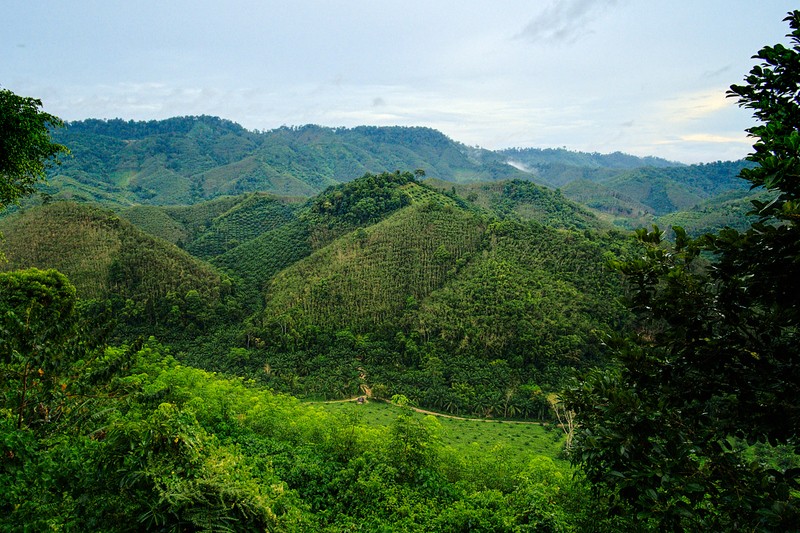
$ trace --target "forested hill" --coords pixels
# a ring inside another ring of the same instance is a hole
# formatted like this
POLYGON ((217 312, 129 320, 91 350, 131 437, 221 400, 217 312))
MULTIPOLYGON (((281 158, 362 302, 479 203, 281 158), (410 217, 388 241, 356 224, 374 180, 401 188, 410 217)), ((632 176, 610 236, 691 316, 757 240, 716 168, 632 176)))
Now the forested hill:
POLYGON ((59 198, 98 202, 107 206, 150 205, 185 205, 248 192, 267 192, 283 196, 311 197, 332 185, 347 182, 365 174, 420 169, 431 179, 460 184, 521 179, 564 190, 564 194, 627 227, 650 223, 652 217, 690 208, 719 194, 746 187, 736 177, 744 162, 719 162, 706 165, 685 165, 653 157, 637 157, 621 153, 605 154, 576 152, 563 149, 514 149, 495 151, 466 146, 433 129, 420 127, 379 127, 331 128, 318 126, 284 127, 265 132, 249 131, 232 122, 215 117, 203 116, 144 122, 93 119, 69 123, 67 127, 54 133, 56 140, 71 148, 73 156, 56 169, 43 193, 59 198))
POLYGON ((432 129, 417 127, 383 127, 329 128, 317 126, 285 127, 265 132, 252 132, 223 119, 203 116, 175 118, 162 121, 140 122, 89 120, 72 123, 55 133, 55 140, 70 147, 74 156, 63 164, 52 178, 48 193, 64 197, 120 205, 139 204, 190 204, 224 195, 258 191, 290 196, 311 196, 334 184, 349 181, 368 172, 377 173, 402 169, 423 169, 429 176, 452 181, 486 181, 530 177, 492 152, 463 145, 432 129))
POLYGON ((289 393, 334 398, 356 394, 364 383, 385 397, 403 393, 418 404, 457 413, 507 416, 540 414, 541 398, 532 396, 532 386, 557 386, 567 369, 603 358, 596 330, 611 330, 624 318, 617 279, 603 267, 607 258, 622 252, 631 242, 559 193, 522 180, 463 189, 469 200, 450 190, 438 191, 412 172, 371 174, 329 188, 305 202, 258 192, 185 206, 136 206, 113 212, 62 200, 24 210, 0 220, 9 268, 59 268, 73 280, 80 296, 109 311, 118 323, 114 334, 123 341, 154 333, 184 353, 187 363, 245 375, 289 393))
MULTIPOLYGON (((230 280, 208 264, 171 244, 145 233, 126 220, 107 210, 71 202, 54 202, 48 205, 39 206, 0 220, 0 232, 4 237, 2 249, 8 261, 0 262, 0 272, 27 268, 56 269, 68 276, 76 288, 78 297, 97 306, 97 313, 108 313, 119 326, 122 337, 133 338, 139 335, 155 335, 168 340, 178 335, 197 335, 221 315, 242 318, 241 311, 232 299, 232 285, 230 280)), ((94 318, 98 324, 103 321, 99 315, 94 318)))

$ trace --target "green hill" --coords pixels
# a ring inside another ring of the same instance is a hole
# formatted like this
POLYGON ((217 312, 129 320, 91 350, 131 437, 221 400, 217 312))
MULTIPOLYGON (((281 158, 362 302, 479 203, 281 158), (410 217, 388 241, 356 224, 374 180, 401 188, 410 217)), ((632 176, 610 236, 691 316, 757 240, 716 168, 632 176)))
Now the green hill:
POLYGON ((541 416, 542 404, 535 391, 560 385, 569 369, 603 360, 603 349, 594 331, 614 331, 626 318, 615 298, 621 290, 615 277, 602 267, 608 258, 623 253, 629 242, 556 191, 524 181, 456 185, 444 192, 419 181, 421 174, 395 172, 365 175, 348 183, 333 185, 305 203, 258 192, 184 206, 133 206, 120 211, 143 229, 163 237, 151 236, 109 211, 64 201, 25 210, 3 219, 0 229, 7 235, 8 268, 58 268, 72 278, 82 297, 108 302, 126 337, 153 332, 179 345, 185 361, 212 369, 245 374, 281 391, 332 399, 355 394, 369 385, 379 397, 402 393, 418 404, 457 413, 490 416, 541 416))
POLYGON ((365 229, 348 233, 277 275, 268 285, 265 315, 278 323, 291 322, 302 328, 312 325, 331 330, 350 329, 363 333, 384 326, 385 320, 399 317, 409 303, 409 299, 421 300, 455 274, 459 262, 464 263, 463 257, 477 250, 485 223, 479 216, 430 203, 410 206, 365 229))
POLYGON ((763 191, 732 191, 697 205, 688 210, 667 214, 657 218, 656 222, 660 227, 667 228, 677 225, 683 227, 689 235, 695 236, 711 232, 717 232, 725 227, 731 227, 743 232, 754 220, 748 213, 754 209, 752 201, 757 200, 768 203, 773 197, 770 193, 763 191))
POLYGON ((267 231, 274 229, 296 219, 296 206, 269 195, 259 194, 253 194, 246 197, 221 215, 213 219, 210 226, 190 242, 186 244, 187 251, 201 258, 211 258, 222 254, 234 248, 244 242, 252 239, 267 231))
MULTIPOLYGON (((736 177, 744 162, 721 162, 699 165, 685 165, 652 157, 638 157, 620 153, 604 154, 569 151, 565 149, 513 149, 494 151, 463 145, 430 128, 361 126, 353 128, 331 128, 312 125, 280 128, 264 132, 249 131, 236 124, 215 117, 201 116, 142 122, 92 119, 70 123, 67 128, 54 132, 57 141, 71 148, 74 155, 56 170, 41 191, 50 197, 97 203, 118 209, 138 205, 186 205, 253 192, 266 192, 285 197, 312 197, 333 185, 348 182, 367 173, 376 175, 401 169, 422 169, 430 179, 455 184, 487 183, 512 180, 531 181, 562 190, 567 197, 589 207, 606 220, 628 229, 652 222, 652 217, 685 210, 721 194, 745 187, 736 177)), ((519 206, 484 206, 502 210, 502 215, 541 216, 544 212, 522 213, 519 206)), ((170 241, 177 243, 175 229, 168 226, 157 230, 170 241)))
POLYGON ((429 128, 409 127, 385 127, 327 128, 318 126, 286 127, 266 132, 251 132, 234 123, 213 117, 179 117, 161 121, 139 122, 116 120, 89 120, 74 122, 53 134, 55 139, 71 148, 74 156, 57 169, 44 192, 53 196, 118 205, 146 204, 157 205, 190 204, 221 196, 260 191, 286 196, 312 196, 331 185, 348 181, 365 173, 393 172, 398 169, 424 169, 430 176, 453 181, 483 181, 527 176, 488 151, 464 146, 429 128))
POLYGON ((745 165, 741 163, 717 163, 665 169, 645 168, 626 172, 604 182, 607 187, 623 196, 648 206, 656 215, 660 215, 689 208, 715 196, 733 190, 746 190, 746 183, 737 177, 739 172, 745 165))
MULTIPOLYGON (((561 383, 567 368, 600 361, 603 351, 593 331, 615 329, 626 316, 615 300, 620 288, 615 277, 604 269, 604 261, 629 246, 621 234, 585 227, 561 230, 515 216, 502 223, 458 196, 445 195, 417 182, 412 175, 390 174, 364 177, 331 189, 313 200, 299 219, 307 225, 312 245, 307 256, 287 266, 268 279, 264 293, 265 309, 251 321, 249 337, 258 348, 243 360, 219 362, 216 368, 243 371, 279 390, 334 398, 358 393, 362 384, 371 384, 385 396, 400 392, 422 405, 458 412, 499 416, 537 412, 541 407, 529 392, 540 385, 561 383), (495 401, 508 392, 512 398, 502 410, 495 401)), ((573 205, 550 190, 544 198, 573 205)), ((513 182, 527 192, 545 190, 513 182)))
POLYGON ((109 211, 71 202, 55 202, 51 204, 25 210, 0 220, 0 231, 5 237, 2 246, 8 261, 0 265, 3 271, 33 267, 44 269, 54 268, 67 275, 75 286, 80 298, 111 302, 116 318, 129 327, 152 326, 179 328, 191 324, 196 328, 208 323, 231 291, 231 284, 213 268, 173 245, 144 233, 127 221, 109 211))
POLYGON ((453 185, 438 181, 431 181, 431 185, 446 193, 449 190, 483 209, 488 213, 502 219, 514 219, 535 221, 547 226, 565 229, 599 229, 604 225, 595 214, 565 197, 560 190, 555 190, 540 186, 530 181, 512 180, 512 181, 453 185))
POLYGON ((619 152, 609 154, 591 153, 573 151, 562 148, 550 148, 546 149, 532 148, 512 148, 497 152, 514 164, 534 170, 539 174, 547 174, 548 165, 553 165, 557 168, 630 169, 645 167, 661 168, 684 166, 681 164, 654 157, 639 157, 619 152))
POLYGON ((588 208, 600 218, 620 227, 631 229, 651 225, 654 215, 654 208, 624 194, 605 183, 583 180, 572 181, 560 189, 564 196, 588 208))

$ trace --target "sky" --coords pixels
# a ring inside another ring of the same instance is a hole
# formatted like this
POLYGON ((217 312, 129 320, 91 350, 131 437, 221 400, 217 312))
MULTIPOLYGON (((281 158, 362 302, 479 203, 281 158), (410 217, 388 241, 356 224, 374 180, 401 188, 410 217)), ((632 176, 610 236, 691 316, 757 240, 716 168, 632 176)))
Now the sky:
POLYGON ((740 159, 753 147, 744 129, 755 125, 751 112, 724 95, 731 84, 739 84, 756 63, 751 57, 764 46, 788 42, 785 14, 796 7, 786 0, 261 0, 124 0, 0 0, 0 87, 42 100, 44 110, 68 121, 92 118, 148 120, 190 115, 216 115, 257 131, 310 123, 328 126, 391 125, 432 127, 467 145, 493 149, 516 147, 555 148, 604 153, 619 151, 689 163, 740 159))

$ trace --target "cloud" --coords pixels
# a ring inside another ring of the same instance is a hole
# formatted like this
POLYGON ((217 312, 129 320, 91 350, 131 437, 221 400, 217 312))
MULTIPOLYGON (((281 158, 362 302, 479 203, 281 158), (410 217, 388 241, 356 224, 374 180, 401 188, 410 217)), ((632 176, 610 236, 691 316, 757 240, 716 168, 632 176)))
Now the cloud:
POLYGON ((729 64, 725 66, 715 70, 707 71, 702 73, 702 77, 707 79, 710 78, 716 78, 724 74, 727 75, 732 69, 733 65, 729 64))
POLYGON ((748 138, 745 134, 741 133, 734 135, 726 135, 702 133, 698 133, 696 134, 690 134, 682 136, 680 140, 683 142, 708 143, 729 144, 735 144, 748 145, 752 144, 752 140, 748 138))
POLYGON ((673 123, 704 119, 723 110, 735 107, 735 102, 727 97, 725 90, 720 88, 694 92, 681 95, 662 104, 662 112, 666 120, 673 123))
POLYGON ((588 31, 591 21, 597 18, 609 9, 615 7, 622 0, 555 0, 547 7, 522 30, 516 37, 533 42, 560 43, 572 43, 588 31))

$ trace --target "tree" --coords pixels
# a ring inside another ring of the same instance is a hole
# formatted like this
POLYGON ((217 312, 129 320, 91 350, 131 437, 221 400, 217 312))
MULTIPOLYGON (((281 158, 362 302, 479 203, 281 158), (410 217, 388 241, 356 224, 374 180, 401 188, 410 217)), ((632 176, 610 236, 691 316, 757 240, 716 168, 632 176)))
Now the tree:
POLYGON ((52 395, 60 396, 59 381, 62 374, 73 358, 77 358, 78 346, 69 346, 76 335, 76 303, 75 288, 64 275, 54 270, 43 271, 34 268, 0 274, 0 408, 7 408, 14 413, 18 429, 34 422, 50 421, 56 417, 51 411, 52 395))
POLYGON ((42 103, 39 99, 19 96, 6 89, 0 89, 0 209, 18 202, 20 198, 35 193, 35 184, 45 179, 47 170, 50 165, 58 162, 58 157, 69 153, 67 148, 52 141, 50 135, 50 128, 63 126, 63 122, 57 117, 41 111, 42 103))
POLYGON ((644 251, 641 257, 616 264, 628 282, 630 303, 638 318, 634 334, 613 341, 617 365, 609 370, 592 372, 569 394, 569 405, 577 412, 579 424, 571 457, 583 468, 597 495, 606 499, 611 509, 634 516, 646 526, 666 530, 796 530, 800 525, 800 460, 797 437, 800 426, 800 354, 797 341, 800 330, 800 217, 797 204, 800 187, 800 10, 788 15, 792 46, 765 47, 754 57, 761 61, 745 79, 746 85, 733 85, 728 95, 738 97, 740 106, 752 109, 759 124, 747 130, 757 140, 748 159, 759 165, 742 171, 740 176, 774 195, 771 202, 753 202, 758 221, 743 233, 729 228, 692 240, 677 226, 674 245, 666 245, 658 228, 636 232, 644 251))

